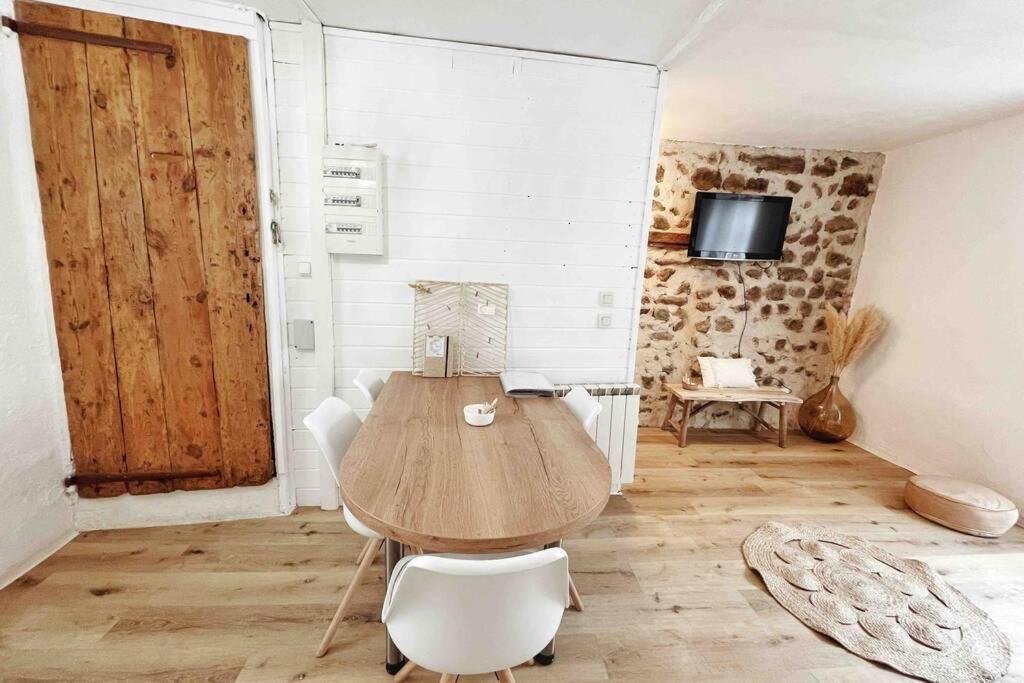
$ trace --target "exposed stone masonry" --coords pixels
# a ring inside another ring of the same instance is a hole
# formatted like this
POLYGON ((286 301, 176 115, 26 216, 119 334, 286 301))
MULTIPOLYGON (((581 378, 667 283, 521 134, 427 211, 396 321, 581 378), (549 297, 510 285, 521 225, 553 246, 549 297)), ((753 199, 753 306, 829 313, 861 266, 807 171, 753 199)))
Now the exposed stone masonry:
MULTIPOLYGON (((753 359, 758 377, 777 379, 805 398, 825 383, 830 369, 823 314, 824 302, 847 308, 853 291, 871 208, 884 160, 883 154, 838 151, 747 147, 664 140, 662 144, 653 202, 653 228, 689 232, 696 190, 794 196, 794 202, 782 262, 766 264, 689 260, 684 249, 649 247, 641 314, 636 380, 643 386, 640 420, 642 425, 660 425, 667 405, 661 382, 678 382, 683 376, 697 376, 697 356, 735 357, 745 314, 749 316, 740 354, 753 359)), ((693 427, 748 427, 750 418, 727 407, 714 406, 692 419, 693 427)))

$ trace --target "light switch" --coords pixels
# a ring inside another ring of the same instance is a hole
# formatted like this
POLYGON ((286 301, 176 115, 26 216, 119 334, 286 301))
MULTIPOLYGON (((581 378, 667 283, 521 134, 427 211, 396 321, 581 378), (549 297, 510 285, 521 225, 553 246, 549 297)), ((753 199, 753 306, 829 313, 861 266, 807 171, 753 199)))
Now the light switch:
POLYGON ((298 264, 298 272, 300 276, 305 277, 311 277, 311 262, 301 261, 298 264))
POLYGON ((295 319, 292 323, 292 344, 296 349, 305 350, 315 350, 315 338, 314 321, 305 319, 295 319))
POLYGON ((600 292, 599 297, 599 302, 600 306, 607 307, 614 306, 614 293, 605 291, 606 292, 600 292))
POLYGON ((612 315, 599 315, 597 321, 597 328, 610 328, 612 324, 612 315))

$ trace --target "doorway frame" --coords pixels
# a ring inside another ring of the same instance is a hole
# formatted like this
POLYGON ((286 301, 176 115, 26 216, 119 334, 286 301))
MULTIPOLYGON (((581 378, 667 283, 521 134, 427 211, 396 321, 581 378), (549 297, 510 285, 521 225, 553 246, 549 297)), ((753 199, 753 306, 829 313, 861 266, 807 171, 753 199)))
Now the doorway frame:
MULTIPOLYGON (((76 527, 80 530, 216 521, 288 514, 296 508, 291 447, 291 409, 285 302, 283 250, 274 240, 272 226, 277 219, 274 197, 280 197, 276 141, 275 97, 269 20, 256 9, 209 0, 184 0, 174 3, 173 10, 155 0, 38 0, 46 3, 242 37, 247 40, 251 101, 255 140, 260 235, 272 434, 275 474, 269 482, 261 486, 98 499, 75 499, 76 527), (183 505, 183 496, 197 503, 183 505)), ((13 2, 0 2, 5 14, 13 2)))

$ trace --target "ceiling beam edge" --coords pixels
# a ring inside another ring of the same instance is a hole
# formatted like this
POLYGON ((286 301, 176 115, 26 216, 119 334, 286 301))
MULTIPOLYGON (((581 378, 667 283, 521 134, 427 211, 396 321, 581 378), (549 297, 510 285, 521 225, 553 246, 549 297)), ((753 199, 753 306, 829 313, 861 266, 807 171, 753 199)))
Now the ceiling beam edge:
POLYGON ((296 0, 306 15, 306 20, 319 24, 322 26, 323 22, 318 14, 306 0, 296 0))
POLYGON ((686 33, 675 44, 657 63, 659 69, 666 70, 694 43, 700 35, 731 0, 709 0, 697 18, 690 26, 686 33))

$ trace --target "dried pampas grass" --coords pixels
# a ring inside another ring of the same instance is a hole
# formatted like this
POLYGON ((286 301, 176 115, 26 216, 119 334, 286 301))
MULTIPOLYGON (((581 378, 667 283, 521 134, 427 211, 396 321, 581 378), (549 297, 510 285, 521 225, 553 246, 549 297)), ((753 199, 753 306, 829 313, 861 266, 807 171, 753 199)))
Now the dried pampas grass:
POLYGON ((839 376, 843 370, 857 360, 881 335, 887 322, 873 305, 862 307, 849 316, 828 304, 825 311, 825 319, 834 369, 832 375, 839 376))

